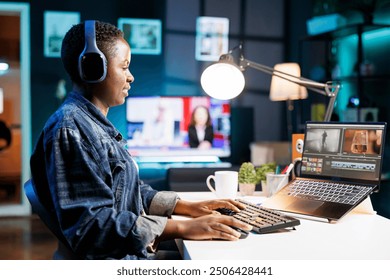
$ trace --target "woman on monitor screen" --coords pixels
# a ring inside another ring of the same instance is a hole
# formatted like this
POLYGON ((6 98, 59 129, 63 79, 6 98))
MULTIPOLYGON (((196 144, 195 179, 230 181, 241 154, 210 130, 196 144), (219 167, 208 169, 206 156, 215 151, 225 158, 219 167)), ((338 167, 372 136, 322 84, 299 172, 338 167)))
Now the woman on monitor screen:
POLYGON ((189 145, 191 148, 208 149, 212 147, 214 135, 212 123, 209 111, 207 107, 203 106, 197 106, 193 111, 191 116, 191 120, 190 124, 188 128, 189 145))
POLYGON ((64 102, 48 120, 36 144, 31 160, 32 181, 41 200, 57 220, 61 231, 65 238, 65 244, 60 243, 54 258, 79 259, 163 259, 159 246, 162 241, 178 238, 200 240, 218 239, 229 240, 237 240, 240 235, 233 227, 251 231, 251 227, 229 216, 216 214, 215 209, 226 207, 237 211, 244 206, 232 200, 215 200, 196 202, 180 200, 176 193, 167 191, 157 191, 140 180, 137 166, 125 147, 126 143, 119 132, 106 117, 110 107, 123 104, 134 78, 129 69, 131 57, 129 44, 123 39, 123 32, 110 24, 96 21, 90 21, 73 26, 66 34, 62 44, 61 56, 64 66, 72 81, 73 88, 64 102), (82 54, 88 46, 84 46, 85 38, 90 38, 87 42, 98 47, 95 53, 103 52, 84 65, 78 60, 89 59, 87 54, 82 54), (194 218, 186 220, 174 220, 168 218, 173 214, 186 215, 194 218), (107 68, 101 73, 96 70, 102 65, 107 68))

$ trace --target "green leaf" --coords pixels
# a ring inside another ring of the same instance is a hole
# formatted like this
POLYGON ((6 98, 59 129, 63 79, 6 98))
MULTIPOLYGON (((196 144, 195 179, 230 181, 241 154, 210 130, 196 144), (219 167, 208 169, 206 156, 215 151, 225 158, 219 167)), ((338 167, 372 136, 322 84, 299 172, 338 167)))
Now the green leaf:
POLYGON ((244 162, 240 167, 238 175, 238 179, 239 183, 252 183, 256 184, 259 182, 257 176, 256 171, 254 165, 250 162, 244 162))
POLYGON ((259 182, 262 181, 266 180, 266 174, 271 172, 275 172, 276 170, 276 164, 275 162, 271 162, 271 163, 264 164, 257 168, 256 167, 256 171, 257 177, 259 182))

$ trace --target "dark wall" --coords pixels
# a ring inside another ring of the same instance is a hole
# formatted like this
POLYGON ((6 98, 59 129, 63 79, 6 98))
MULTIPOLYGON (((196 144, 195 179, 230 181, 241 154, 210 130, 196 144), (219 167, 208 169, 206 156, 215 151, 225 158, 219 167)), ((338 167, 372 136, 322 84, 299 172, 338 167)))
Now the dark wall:
MULTIPOLYGON (((275 63, 282 62, 289 52, 290 44, 284 40, 284 36, 289 37, 288 30, 279 32, 280 25, 292 27, 284 18, 286 9, 291 13, 299 13, 299 9, 290 10, 293 5, 289 5, 290 1, 286 0, 279 1, 275 4, 270 3, 268 8, 259 5, 258 1, 236 0, 228 0, 234 7, 226 7, 221 10, 220 0, 189 0, 185 3, 177 0, 129 0, 95 1, 90 0, 78 1, 74 0, 62 1, 44 1, 30 0, 31 52, 31 77, 32 143, 34 145, 45 122, 61 103, 56 97, 56 90, 59 80, 65 79, 67 92, 71 89, 71 84, 63 67, 60 58, 49 58, 44 56, 44 11, 67 11, 80 12, 81 21, 88 19, 95 19, 112 23, 116 25, 119 17, 132 18, 139 18, 162 19, 163 31, 169 32, 169 47, 178 51, 173 55, 167 56, 163 51, 161 55, 133 55, 130 69, 135 78, 130 95, 149 95, 168 94, 167 89, 177 82, 181 83, 177 88, 189 88, 192 94, 201 94, 198 75, 205 64, 191 61, 189 66, 179 55, 192 55, 194 51, 186 49, 174 40, 183 35, 192 47, 195 35, 195 18, 200 15, 230 17, 231 41, 232 46, 236 45, 239 38, 244 40, 248 57, 254 60, 271 66, 275 63), (178 69, 186 75, 191 77, 184 81, 167 72, 178 69), (265 16, 258 16, 258 12, 265 14, 264 10, 268 11, 265 16), (168 7, 171 15, 165 19, 168 7), (250 9, 251 5, 255 5, 255 12, 250 9), (179 64, 180 67, 166 67, 179 64), (281 50, 280 54, 273 49, 281 50), (196 70, 189 68, 195 65, 196 70), (187 29, 190 23, 192 29, 187 29)), ((246 72, 249 83, 246 95, 241 98, 242 102, 233 102, 233 106, 252 106, 254 111, 254 141, 280 141, 285 135, 280 132, 285 129, 283 104, 279 102, 269 102, 268 97, 269 83, 259 81, 271 78, 249 70, 246 72), (266 126, 267 122, 263 121, 270 116, 277 121, 272 126, 266 126), (267 129, 267 133, 262 132, 267 129)), ((126 130, 125 115, 125 106, 119 106, 110 109, 109 118, 123 134, 126 130)), ((309 0, 304 0, 304 4, 300 2, 303 7, 309 0)), ((167 44, 163 38, 163 48, 167 44)), ((306 19, 302 16, 301 23, 306 19)))
MULTIPOLYGON (((94 19, 111 23, 117 25, 118 17, 137 18, 163 19, 165 1, 154 0, 138 1, 134 0, 98 1, 87 0, 79 1, 75 0, 59 1, 44 1, 30 0, 31 44, 31 97, 32 119, 32 144, 34 145, 45 122, 50 114, 54 112, 60 103, 55 94, 58 82, 61 78, 66 80, 66 87, 68 91, 71 89, 71 84, 64 69, 60 58, 51 58, 45 57, 43 52, 44 46, 43 38, 44 22, 44 11, 69 11, 80 12, 80 17, 81 21, 88 19, 94 19)), ((132 57, 131 70, 137 81, 132 89, 132 93, 137 93, 140 89, 146 87, 152 91, 157 91, 162 79, 162 56, 145 56, 139 55, 132 57)), ((118 123, 119 129, 123 130, 124 124, 124 119, 115 116, 125 115, 125 110, 124 105, 113 109, 110 113, 118 123)))
MULTIPOLYGON (((44 11, 67 11, 80 12, 81 21, 88 19, 95 19, 112 23, 116 25, 119 17, 161 19, 164 31, 167 19, 165 19, 167 0, 132 0, 98 1, 87 0, 81 1, 72 0, 64 1, 44 1, 30 0, 31 40, 31 85, 32 129, 32 144, 34 145, 45 122, 61 103, 55 96, 57 85, 60 79, 65 79, 67 92, 71 89, 71 83, 64 70, 60 58, 51 58, 45 57, 43 52, 44 46, 43 38, 44 22, 44 11)), ((164 49, 161 55, 133 55, 130 69, 135 78, 130 95, 157 95, 165 92, 167 75, 165 63, 184 63, 181 58, 165 61, 164 49)), ((125 106, 119 106, 110 109, 109 118, 123 134, 126 130, 125 113, 125 106)), ((206 15, 229 16, 229 12, 224 12, 222 8, 218 14, 212 13, 206 15)), ((182 33, 186 36, 190 35, 194 39, 194 31, 182 33)), ((244 3, 244 0, 228 0, 233 3, 244 3)), ((199 0, 198 3, 213 3, 216 1, 209 1, 199 0)), ((196 81, 195 87, 199 87, 197 76, 192 78, 196 81)), ((195 12, 195 14, 202 15, 202 8, 195 12)), ((273 20, 273 25, 279 22, 284 22, 280 20, 273 20)), ((169 4, 176 3, 185 4, 181 2, 169 1, 169 4)), ((212 10, 213 5, 205 6, 212 10)), ((272 129, 278 130, 280 125, 272 129)), ((196 94, 201 94, 199 89, 196 94)), ((233 18, 232 27, 235 22, 233 18)), ((175 35, 183 34, 179 32, 175 35)), ((256 134, 265 135, 260 133, 256 134)))

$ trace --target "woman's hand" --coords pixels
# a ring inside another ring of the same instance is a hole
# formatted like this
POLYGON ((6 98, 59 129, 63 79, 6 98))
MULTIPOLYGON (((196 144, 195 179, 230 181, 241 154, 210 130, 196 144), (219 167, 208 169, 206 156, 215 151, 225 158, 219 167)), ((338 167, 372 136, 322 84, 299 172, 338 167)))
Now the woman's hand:
POLYGON ((174 210, 174 214, 186 215, 193 217, 198 217, 210 214, 214 214, 219 213, 215 210, 219 208, 227 208, 239 213, 240 209, 245 209, 245 205, 236 201, 232 199, 221 199, 219 200, 210 200, 195 202, 180 200, 178 201, 174 210))
POLYGON ((209 149, 212 147, 212 146, 210 142, 208 141, 203 141, 199 143, 198 148, 199 149, 204 149, 202 150, 209 149))
POLYGON ((233 241, 239 239, 240 233, 233 229, 232 227, 236 227, 248 231, 252 230, 253 227, 230 216, 211 214, 204 216, 187 220, 173 220, 169 219, 161 237, 163 239, 169 239, 178 238, 194 240, 209 240, 214 239, 229 240, 233 241))

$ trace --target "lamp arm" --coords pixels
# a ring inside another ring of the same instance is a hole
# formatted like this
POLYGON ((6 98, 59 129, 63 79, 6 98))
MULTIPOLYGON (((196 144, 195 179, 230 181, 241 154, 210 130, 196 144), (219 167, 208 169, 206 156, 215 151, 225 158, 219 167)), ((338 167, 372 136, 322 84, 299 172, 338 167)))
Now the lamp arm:
POLYGON ((331 81, 325 83, 321 83, 313 81, 309 79, 292 75, 275 69, 268 66, 251 61, 241 57, 240 62, 240 69, 243 71, 248 67, 258 70, 264 73, 275 76, 299 85, 305 87, 310 90, 326 96, 330 98, 327 108, 325 116, 324 121, 330 121, 336 99, 340 88, 340 84, 335 82, 331 81))
POLYGON ((267 74, 272 75, 274 74, 274 69, 268 66, 251 61, 241 57, 240 60, 240 67, 243 72, 247 67, 249 67, 255 69, 267 74))
POLYGON ((337 86, 332 82, 322 83, 316 82, 307 78, 299 77, 277 70, 268 66, 251 61, 244 58, 241 58, 240 64, 240 68, 244 71, 246 67, 249 67, 258 70, 264 73, 278 77, 291 82, 305 87, 308 89, 316 92, 326 96, 333 96, 333 91, 337 86), (326 90, 328 87, 329 91, 326 90))
MULTIPOLYGON (((325 115, 324 120, 324 121, 329 122, 331 119, 332 114, 335 102, 337 98, 338 93, 341 85, 337 84, 333 87, 335 88, 332 90, 332 94, 330 97, 325 115)), ((330 90, 327 86, 325 89, 326 91, 330 91, 330 90)))

